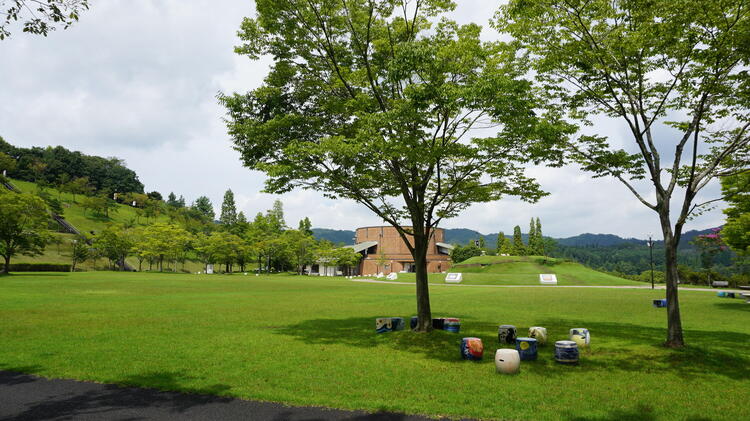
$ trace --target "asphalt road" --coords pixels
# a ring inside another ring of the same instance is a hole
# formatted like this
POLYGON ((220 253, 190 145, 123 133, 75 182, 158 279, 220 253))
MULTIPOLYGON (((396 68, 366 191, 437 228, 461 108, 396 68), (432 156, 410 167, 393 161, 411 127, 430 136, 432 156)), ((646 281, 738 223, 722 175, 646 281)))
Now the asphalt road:
POLYGON ((186 394, 71 380, 51 380, 16 372, 0 371, 0 420, 6 421, 27 420, 124 420, 258 420, 279 421, 283 420, 306 421, 330 420, 365 421, 423 421, 429 418, 390 413, 370 413, 329 409, 317 407, 292 407, 274 403, 243 400, 204 395, 186 394))

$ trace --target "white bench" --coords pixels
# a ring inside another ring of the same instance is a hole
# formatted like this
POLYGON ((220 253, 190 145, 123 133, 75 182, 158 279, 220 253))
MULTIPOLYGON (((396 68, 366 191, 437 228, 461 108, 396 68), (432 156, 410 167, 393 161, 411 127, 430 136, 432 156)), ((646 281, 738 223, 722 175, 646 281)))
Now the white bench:
POLYGON ((747 300, 746 303, 750 304, 750 293, 741 293, 740 295, 746 299, 747 300))

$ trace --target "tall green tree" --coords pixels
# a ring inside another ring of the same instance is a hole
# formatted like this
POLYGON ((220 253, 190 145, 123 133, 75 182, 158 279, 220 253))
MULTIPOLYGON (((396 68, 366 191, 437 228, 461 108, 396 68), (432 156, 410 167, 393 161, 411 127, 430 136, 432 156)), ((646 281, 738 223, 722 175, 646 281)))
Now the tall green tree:
POLYGON ((702 205, 695 200, 699 192, 720 174, 732 173, 747 167, 750 141, 750 51, 750 0, 714 0, 692 1, 657 0, 645 1, 617 0, 510 0, 498 13, 497 28, 511 35, 524 50, 536 73, 537 85, 544 90, 559 112, 565 111, 570 119, 584 125, 590 124, 593 117, 617 120, 625 126, 629 142, 624 150, 619 148, 623 141, 611 142, 600 134, 583 134, 569 138, 567 146, 571 158, 596 177, 609 176, 623 183, 643 205, 654 212, 660 223, 665 249, 667 300, 667 347, 684 346, 678 293, 677 250, 685 223, 702 205))
POLYGON ((498 254, 500 254, 504 244, 507 239, 506 238, 503 231, 500 231, 497 238, 496 243, 496 249, 498 254))
POLYGON ((298 230, 303 233, 307 236, 313 236, 312 225, 310 219, 307 217, 299 221, 298 230))
POLYGON ((215 212, 212 204, 209 198, 205 196, 199 196, 195 201, 191 207, 196 210, 201 214, 207 218, 208 220, 213 221, 215 217, 215 212))
POLYGON ((523 242, 520 226, 516 225, 514 229, 512 248, 512 255, 519 256, 523 256, 527 254, 527 249, 523 242))
POLYGON ((545 240, 543 236, 542 227, 539 216, 536 219, 536 230, 535 234, 537 243, 536 246, 536 255, 546 256, 545 240))
POLYGON ((0 187, 0 254, 4 259, 3 274, 9 274, 11 258, 17 255, 33 256, 42 254, 50 237, 47 227, 49 218, 46 205, 43 200, 36 196, 29 194, 21 194, 8 191, 0 187))
POLYGON ((84 237, 78 237, 72 240, 71 239, 72 244, 71 259, 71 272, 75 272, 77 264, 84 262, 89 259, 90 255, 90 248, 88 243, 84 237))
POLYGON ((219 100, 226 106, 228 130, 246 166, 267 173, 267 192, 282 193, 297 188, 318 190, 333 198, 348 198, 363 205, 397 230, 413 257, 416 268, 418 331, 431 330, 431 312, 426 260, 429 238, 442 220, 455 216, 473 203, 494 201, 508 193, 532 202, 544 194, 537 183, 524 175, 524 163, 548 158, 565 125, 539 118, 530 82, 523 80, 527 68, 511 46, 496 42, 482 42, 480 25, 458 25, 449 19, 455 3, 443 0, 355 0, 336 2, 325 0, 260 0, 256 2, 257 17, 243 20, 240 36, 245 43, 235 50, 253 59, 269 55, 274 63, 262 86, 246 94, 222 95, 219 100), (492 129, 492 133, 477 131, 478 127, 492 129))
POLYGON ((0 3, 0 41, 11 35, 9 28, 12 22, 21 20, 23 24, 23 32, 42 35, 46 36, 59 25, 66 29, 79 19, 80 13, 88 9, 88 0, 11 0, 0 3))
POLYGON ((220 222, 226 226, 230 227, 237 223, 237 212, 233 193, 231 189, 228 189, 225 193, 221 208, 221 213, 219 218, 220 222))
POLYGON ((528 236, 528 255, 538 255, 537 231, 536 226, 535 219, 532 217, 530 221, 530 226, 528 236))

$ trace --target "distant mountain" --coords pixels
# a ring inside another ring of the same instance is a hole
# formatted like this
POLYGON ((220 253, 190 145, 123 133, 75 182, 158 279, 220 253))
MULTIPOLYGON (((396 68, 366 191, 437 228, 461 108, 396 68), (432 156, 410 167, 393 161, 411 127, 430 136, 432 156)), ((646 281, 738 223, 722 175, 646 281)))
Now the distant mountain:
MULTIPOLYGON (((599 234, 585 233, 571 237, 555 239, 561 246, 576 247, 608 247, 626 245, 643 245, 646 239, 624 238, 611 234, 599 234)), ((452 244, 465 245, 484 236, 487 248, 494 248, 497 241, 498 233, 484 234, 474 230, 462 228, 445 229, 445 242, 452 244)), ((339 230, 320 228, 313 228, 314 236, 318 239, 325 239, 334 243, 352 244, 356 232, 351 230, 339 230)), ((711 233, 713 229, 693 230, 683 233, 680 244, 680 248, 692 248, 690 243, 696 236, 711 233)), ((522 234, 523 241, 528 243, 528 234, 522 234)), ((512 238, 512 232, 505 233, 507 238, 512 238)), ((656 240, 655 244, 660 245, 661 241, 656 240)), ((658 234, 654 236, 658 238, 658 234)))
POLYGON ((561 239, 557 239, 558 244, 566 246, 573 246, 577 247, 586 246, 600 246, 604 247, 625 244, 640 244, 645 241, 633 238, 625 239, 613 234, 597 234, 585 233, 575 236, 561 239))
POLYGON ((349 245, 354 243, 355 231, 347 230, 338 230, 322 228, 312 228, 313 235, 316 239, 321 240, 326 240, 330 241, 335 244, 344 244, 349 245))

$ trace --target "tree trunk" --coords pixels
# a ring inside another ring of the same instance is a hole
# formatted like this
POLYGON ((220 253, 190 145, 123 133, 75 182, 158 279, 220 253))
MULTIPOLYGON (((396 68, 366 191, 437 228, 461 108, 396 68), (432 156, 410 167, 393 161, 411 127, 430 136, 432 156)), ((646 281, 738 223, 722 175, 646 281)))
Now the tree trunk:
POLYGON ((662 217, 662 226, 664 237, 666 276, 666 288, 668 331, 667 340, 664 345, 671 348, 680 348, 684 346, 683 332, 681 324, 681 320, 678 296, 678 284, 679 278, 677 264, 677 246, 680 233, 678 231, 673 235, 668 217, 662 217))
POLYGON ((429 238, 422 233, 418 232, 416 226, 414 229, 414 249, 413 256, 415 265, 416 277, 416 287, 418 324, 415 330, 421 332, 427 332, 432 330, 432 321, 429 294, 429 290, 427 266, 427 260, 426 258, 429 238))
POLYGON ((9 274, 10 261, 11 259, 10 255, 8 255, 4 257, 4 261, 5 260, 3 269, 2 273, 7 275, 8 274, 9 274))

